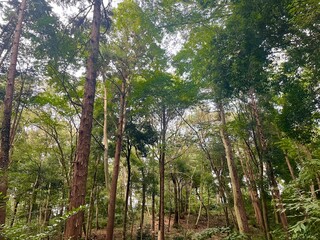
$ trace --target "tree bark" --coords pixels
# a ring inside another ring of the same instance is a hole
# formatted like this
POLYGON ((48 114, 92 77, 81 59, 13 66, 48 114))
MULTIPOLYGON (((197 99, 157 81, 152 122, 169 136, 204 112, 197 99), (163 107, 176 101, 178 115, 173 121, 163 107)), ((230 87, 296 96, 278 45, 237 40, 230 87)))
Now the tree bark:
POLYGON ((10 227, 12 228, 14 224, 17 213, 18 208, 20 201, 15 195, 14 200, 14 204, 12 205, 14 205, 12 218, 10 223, 10 227))
POLYGON ((97 174, 99 161, 99 157, 98 157, 95 164, 93 180, 93 184, 91 190, 90 196, 88 213, 87 217, 86 230, 85 240, 87 240, 91 239, 92 224, 93 216, 94 205, 96 188, 97 188, 96 183, 97 185, 97 174))
POLYGON ((240 233, 248 233, 249 231, 249 227, 247 218, 245 210, 244 203, 242 195, 240 186, 240 182, 238 176, 233 155, 229 138, 226 132, 226 122, 224 110, 223 105, 219 102, 218 106, 220 113, 221 126, 220 130, 220 134, 224 145, 227 162, 228 167, 231 180, 232 191, 233 195, 234 202, 234 206, 236 218, 240 233))
POLYGON ((107 192, 108 194, 109 190, 109 171, 108 154, 108 134, 107 130, 108 124, 107 119, 108 115, 107 110, 107 102, 108 104, 107 97, 107 88, 105 80, 104 81, 104 117, 103 132, 103 136, 104 154, 104 158, 103 156, 104 162, 104 166, 105 184, 107 192))
POLYGON ((127 170, 128 172, 126 189, 125 206, 124 215, 123 232, 123 240, 126 240, 127 238, 126 234, 127 232, 127 221, 128 215, 129 197, 130 193, 131 177, 131 165, 130 160, 131 150, 131 146, 128 140, 127 154, 126 158, 127 164, 127 170))
POLYGON ((244 173, 248 181, 248 188, 251 200, 255 215, 256 221, 258 225, 261 230, 265 231, 265 228, 263 220, 261 208, 256 185, 256 180, 252 169, 253 169, 249 161, 250 157, 246 149, 247 156, 245 157, 244 158, 244 162, 241 158, 241 163, 243 170, 244 173))
MULTIPOLYGON (((80 122, 78 143, 77 144, 75 160, 73 164, 73 178, 69 201, 69 210, 73 210, 85 204, 86 188, 90 150, 90 146, 93 117, 94 99, 95 95, 97 72, 99 48, 101 14, 101 0, 95 0, 94 5, 92 25, 90 40, 90 45, 89 56, 87 62, 86 78, 83 102, 82 107, 82 113, 80 122)), ((68 219, 66 223, 65 236, 66 239, 80 239, 84 220, 84 211, 79 211, 68 219)))
POLYGON ((161 137, 160 144, 161 144, 160 149, 159 169, 160 177, 160 199, 159 220, 159 227, 158 240, 164 240, 165 227, 164 222, 164 217, 165 213, 164 208, 164 194, 165 188, 164 188, 165 168, 165 157, 166 145, 165 147, 166 141, 166 135, 167 121, 166 110, 164 106, 162 107, 161 120, 161 134, 160 139, 161 137))
POLYGON ((293 168, 292 168, 289 157, 288 157, 287 153, 285 153, 285 157, 286 163, 290 173, 292 180, 295 180, 296 179, 293 168))
MULTIPOLYGON (((265 137, 260 119, 258 108, 255 97, 253 92, 250 92, 252 101, 251 106, 253 113, 254 119, 256 123, 257 133, 258 139, 260 144, 261 152, 260 156, 261 160, 260 159, 261 164, 266 161, 266 171, 269 182, 271 189, 273 200, 274 200, 276 204, 276 208, 280 217, 283 229, 284 229, 287 235, 287 238, 289 238, 289 229, 287 218, 281 196, 278 186, 278 184, 274 175, 274 173, 270 159, 266 159, 266 158, 268 151, 266 139, 265 137)), ((263 169, 260 170, 263 171, 263 169)))
POLYGON ((141 171, 142 177, 142 204, 141 211, 140 228, 141 232, 140 233, 140 239, 143 240, 143 235, 144 221, 144 217, 146 202, 146 184, 144 168, 142 167, 141 171))
POLYGON ((126 76, 122 81, 120 96, 120 108, 119 119, 117 129, 117 137, 115 155, 112 180, 110 188, 109 202, 108 209, 108 216, 107 229, 106 240, 113 240, 114 227, 115 213, 116 198, 117 188, 118 177, 119 173, 120 157, 122 145, 125 117, 126 95, 126 76))
POLYGON ((178 197, 178 190, 177 181, 176 177, 174 173, 171 173, 171 177, 173 182, 174 194, 174 220, 173 227, 178 228, 179 224, 179 214, 178 197))
POLYGON ((28 213, 27 224, 30 224, 31 222, 33 209, 36 201, 37 193, 38 187, 39 189, 40 181, 39 183, 40 169, 42 167, 39 167, 37 174, 36 179, 33 185, 32 192, 30 197, 29 208, 28 213))
POLYGON ((152 239, 155 240, 155 190, 153 185, 152 196, 152 239))
MULTIPOLYGON (((7 171, 9 164, 10 140, 11 124, 12 106, 13 104, 14 86, 16 72, 16 68, 18 53, 20 38, 22 30, 23 23, 26 6, 26 0, 22 0, 20 5, 17 24, 16 24, 11 52, 10 64, 7 76, 6 95, 5 93, 3 116, 1 135, 0 158, 0 232, 2 228, 1 226, 5 224, 6 216, 6 199, 8 186, 7 175, 7 171)), ((0 240, 4 238, 0 236, 0 240)))

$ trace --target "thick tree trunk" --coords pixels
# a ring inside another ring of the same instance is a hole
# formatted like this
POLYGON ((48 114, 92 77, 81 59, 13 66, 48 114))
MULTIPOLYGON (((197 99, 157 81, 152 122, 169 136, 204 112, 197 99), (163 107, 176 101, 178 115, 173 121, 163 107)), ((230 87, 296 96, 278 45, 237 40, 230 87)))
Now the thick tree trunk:
POLYGON ((233 195, 234 202, 234 206, 236 218, 240 233, 248 233, 249 231, 248 221, 247 218, 240 186, 240 182, 238 176, 232 151, 229 138, 226 132, 226 122, 225 115, 223 107, 224 106, 220 103, 218 106, 220 112, 220 116, 221 124, 220 133, 225 150, 227 162, 228 167, 231 180, 232 191, 233 195))
MULTIPOLYGON (((94 99, 95 95, 97 71, 98 62, 100 31, 101 13, 101 0, 94 0, 94 9, 90 41, 90 54, 87 61, 86 79, 82 109, 82 113, 80 121, 79 134, 75 160, 73 166, 73 176, 69 202, 69 210, 73 210, 85 204, 86 188, 90 150, 90 146, 93 115, 94 99)), ((68 219, 66 224, 65 235, 65 239, 80 239, 84 220, 84 211, 79 211, 68 219)))
POLYGON ((114 227, 115 215, 116 195, 117 191, 117 186, 118 178, 120 167, 120 157, 122 145, 123 136, 125 119, 126 94, 126 78, 122 79, 122 83, 120 95, 120 108, 119 119, 117 129, 117 137, 115 155, 112 180, 110 188, 110 193, 108 209, 108 216, 107 229, 106 240, 113 240, 114 227))
POLYGON ((167 119, 165 107, 163 106, 161 115, 161 121, 162 119, 161 126, 162 124, 161 129, 160 144, 161 142, 160 151, 159 167, 160 179, 160 199, 159 220, 159 227, 158 240, 164 240, 165 227, 164 222, 165 211, 164 210, 164 194, 165 188, 164 188, 165 168, 165 157, 166 145, 165 147, 166 141, 166 137, 167 119))
POLYGON ((131 147, 128 141, 127 155, 126 157, 127 165, 127 169, 128 173, 127 180, 126 188, 125 205, 124 215, 123 232, 123 240, 126 240, 127 238, 127 221, 128 215, 129 197, 130 193, 131 177, 131 165, 130 161, 131 151, 131 147))
MULTIPOLYGON (((11 52, 10 64, 7 76, 7 80, 6 91, 4 102, 4 108, 2 125, 1 134, 0 159, 0 193, 1 197, 0 202, 0 232, 2 227, 1 226, 5 224, 6 216, 6 198, 8 186, 7 177, 7 171, 9 164, 10 141, 11 123, 12 108, 14 91, 14 83, 16 72, 16 68, 18 53, 20 39, 26 6, 26 0, 22 0, 19 11, 17 24, 16 24, 11 52)), ((0 239, 4 239, 1 237, 0 235, 0 239)))

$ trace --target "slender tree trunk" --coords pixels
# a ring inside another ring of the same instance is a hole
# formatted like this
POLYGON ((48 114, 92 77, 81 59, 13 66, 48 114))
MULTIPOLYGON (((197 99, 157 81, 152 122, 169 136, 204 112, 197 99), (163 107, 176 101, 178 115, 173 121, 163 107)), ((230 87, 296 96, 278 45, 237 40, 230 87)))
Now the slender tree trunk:
POLYGON ((47 226, 48 222, 49 222, 51 209, 49 209, 50 198, 51 188, 51 183, 49 183, 48 188, 46 201, 45 203, 44 218, 42 225, 45 226, 47 226))
POLYGON ((178 196, 178 192, 177 187, 178 189, 177 182, 177 181, 174 173, 171 173, 171 177, 173 182, 174 194, 174 220, 173 227, 177 228, 179 225, 179 217, 178 196))
POLYGON ((95 218, 96 222, 95 220, 96 230, 100 229, 99 228, 99 202, 98 204, 99 198, 99 193, 100 191, 99 186, 96 186, 95 198, 97 202, 95 205, 95 218))
POLYGON ((105 184, 107 192, 108 194, 109 190, 109 171, 108 154, 108 134, 107 129, 108 125, 107 120, 108 115, 107 110, 107 102, 108 104, 107 97, 107 88, 105 80, 104 79, 103 85, 104 83, 104 117, 103 132, 103 136, 104 154, 104 168, 105 184))
POLYGON ((96 188, 97 180, 97 174, 99 159, 99 157, 98 157, 95 164, 93 180, 93 184, 91 190, 90 196, 88 213, 87 217, 86 232, 85 239, 87 240, 91 239, 92 224, 93 216, 94 205, 96 188))
POLYGON ((202 206, 205 210, 206 214, 206 219, 208 222, 208 209, 205 205, 203 199, 201 195, 202 194, 201 185, 200 188, 199 193, 197 187, 196 189, 196 194, 199 200, 202 205, 202 206))
MULTIPOLYGON (((262 163, 264 159, 266 163, 266 170, 269 181, 269 183, 271 187, 272 196, 276 204, 276 208, 278 211, 282 225, 282 226, 285 231, 287 235, 287 238, 289 238, 289 233, 288 228, 289 228, 287 219, 284 206, 282 202, 281 194, 280 193, 277 182, 275 178, 272 166, 270 159, 265 159, 268 151, 266 139, 264 135, 262 125, 260 119, 258 108, 255 97, 254 98, 254 94, 252 91, 251 96, 252 101, 251 105, 255 121, 256 121, 257 135, 259 140, 261 151, 261 161, 262 163)), ((263 169, 260 170, 263 171, 263 169)))
MULTIPOLYGON (((73 178, 69 201, 69 210, 73 210, 85 204, 86 188, 90 150, 91 132, 92 129, 93 113, 95 92, 98 62, 100 32, 101 12, 101 0, 95 0, 94 3, 93 17, 90 41, 90 54, 87 61, 86 79, 82 109, 82 113, 80 121, 79 134, 75 160, 73 166, 73 178)), ((80 239, 81 237, 84 218, 84 211, 82 210, 71 216, 66 222, 65 237, 67 239, 80 239)))
POLYGON ((169 212, 168 221, 167 230, 168 234, 170 232, 171 224, 172 207, 172 203, 171 192, 171 183, 169 180, 168 184, 169 200, 169 212))
POLYGON ((126 81, 125 77, 122 81, 122 83, 120 95, 120 109, 118 125, 117 130, 117 137, 115 155, 113 171, 113 175, 111 184, 109 202, 108 210, 108 214, 107 231, 106 240, 113 240, 114 227, 115 215, 116 195, 117 191, 117 186, 118 178, 120 167, 120 157, 122 145, 123 136, 124 128, 125 117, 126 95, 126 81))
MULTIPOLYGON (((200 203, 198 214, 195 225, 196 230, 198 228, 198 224, 201 216, 202 206, 201 200, 200 203)), ((196 191, 197 193, 197 190, 196 191)))
POLYGON ((264 226, 261 208, 256 185, 256 180, 254 176, 253 169, 249 162, 250 157, 246 150, 247 156, 243 159, 245 160, 240 159, 243 170, 244 173, 248 181, 248 188, 251 200, 255 215, 256 221, 260 229, 264 231, 265 233, 265 228, 264 226))
POLYGON ((37 195, 37 191, 39 187, 39 181, 40 169, 39 167, 36 179, 33 185, 30 201, 29 206, 28 216, 27 220, 27 224, 31 224, 32 214, 36 200, 37 195))
POLYGON ((152 239, 155 240, 155 190, 153 185, 152 196, 152 239))
POLYGON ((296 178, 294 172, 294 171, 291 165, 290 160, 287 154, 285 152, 285 157, 286 163, 290 173, 292 179, 295 180, 296 178))
POLYGON ((190 183, 188 182, 186 186, 185 195, 186 200, 185 203, 185 207, 183 211, 186 213, 188 212, 189 204, 190 189, 191 187, 190 188, 190 183))
MULTIPOLYGON (((14 83, 16 72, 16 68, 18 53, 20 38, 22 30, 23 23, 26 6, 26 0, 22 0, 19 11, 17 24, 16 24, 11 52, 10 64, 7 76, 6 95, 5 93, 3 116, 1 134, 0 159, 0 193, 1 197, 0 202, 0 231, 5 223, 6 217, 6 199, 8 186, 7 175, 7 171, 9 164, 10 143, 11 121, 12 110, 14 90, 14 83)), ((0 236, 0 240, 4 238, 0 236)))
POLYGON ((232 151, 229 138, 226 132, 226 122, 224 110, 222 105, 220 102, 219 106, 221 124, 220 133, 223 143, 225 150, 227 162, 228 167, 231 180, 232 191, 234 200, 234 206, 236 218, 238 225, 240 233, 248 233, 249 231, 249 227, 247 218, 240 186, 240 182, 238 176, 232 151))
POLYGON ((14 200, 14 206, 13 213, 10 225, 10 227, 13 227, 17 213, 18 208, 20 200, 15 197, 14 200))
POLYGON ((272 166, 270 160, 268 160, 266 165, 266 169, 269 180, 269 183, 271 187, 272 191, 273 198, 275 202, 276 208, 277 210, 278 208, 278 213, 280 217, 281 223, 283 227, 283 228, 287 234, 287 238, 289 239, 289 228, 287 219, 284 206, 282 202, 281 194, 280 193, 277 182, 275 178, 272 166))
POLYGON ((130 235, 130 239, 133 239, 134 225, 135 220, 134 216, 133 205, 132 196, 132 192, 130 192, 130 202, 131 218, 131 228, 130 235))
POLYGON ((159 227, 158 240, 164 240, 165 227, 164 222, 165 211, 164 210, 164 194, 165 188, 164 188, 165 168, 165 157, 166 145, 165 147, 166 141, 166 132, 167 122, 166 118, 167 118, 166 114, 166 110, 164 106, 162 108, 162 113, 161 120, 162 118, 161 129, 161 137, 160 135, 161 140, 159 165, 160 181, 160 201, 159 222, 159 227))
POLYGON ((140 233, 140 239, 143 240, 144 222, 144 218, 146 202, 146 184, 144 168, 141 169, 142 179, 142 202, 141 211, 140 228, 141 232, 140 233))
POLYGON ((130 161, 131 151, 131 146, 128 140, 127 157, 126 155, 127 167, 128 174, 127 179, 126 189, 125 206, 124 215, 123 232, 123 240, 126 240, 127 238, 127 222, 128 214, 129 198, 130 194, 131 176, 131 165, 130 161))

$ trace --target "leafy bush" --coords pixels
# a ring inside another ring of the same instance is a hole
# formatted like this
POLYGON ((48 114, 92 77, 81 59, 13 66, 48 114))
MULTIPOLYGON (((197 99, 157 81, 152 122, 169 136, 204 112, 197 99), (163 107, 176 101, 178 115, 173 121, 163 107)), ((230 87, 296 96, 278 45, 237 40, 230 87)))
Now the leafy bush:
POLYGON ((203 240, 210 239, 213 235, 218 234, 224 233, 228 233, 230 232, 230 228, 224 227, 220 228, 210 228, 206 229, 203 231, 199 233, 194 234, 192 238, 192 240, 203 240))
POLYGON ((137 231, 137 235, 136 239, 138 240, 138 239, 140 240, 142 235, 142 239, 145 240, 150 240, 154 239, 152 237, 151 229, 150 225, 146 225, 146 226, 142 231, 143 231, 141 235, 141 230, 140 227, 137 231))
POLYGON ((300 240, 315 240, 320 239, 320 234, 319 230, 320 222, 320 201, 312 197, 310 193, 299 190, 292 185, 288 185, 290 186, 286 190, 290 192, 285 200, 286 206, 289 213, 288 217, 292 219, 293 224, 290 225, 289 231, 293 240, 295 239, 300 240))
POLYGON ((12 227, 4 227, 3 232, 2 230, 1 236, 5 238, 5 239, 16 240, 22 240, 20 239, 29 240, 42 240, 42 239, 56 235, 61 229, 61 227, 65 222, 68 218, 80 211, 85 209, 85 206, 83 206, 66 213, 62 216, 61 217, 57 217, 51 220, 49 225, 45 227, 44 228, 41 232, 38 232, 39 228, 39 227, 38 223, 36 223, 28 225, 22 224, 18 224, 12 227))

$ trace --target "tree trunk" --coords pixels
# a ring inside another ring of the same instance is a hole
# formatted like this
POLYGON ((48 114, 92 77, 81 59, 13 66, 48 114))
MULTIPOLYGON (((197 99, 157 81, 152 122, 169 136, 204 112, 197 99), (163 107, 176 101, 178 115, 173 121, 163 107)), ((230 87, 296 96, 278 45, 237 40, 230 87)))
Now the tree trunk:
POLYGON ((238 176, 232 151, 229 138, 226 132, 226 121, 223 106, 220 102, 218 106, 220 113, 220 117, 221 123, 220 134, 224 145, 227 162, 228 167, 231 180, 232 191, 233 195, 234 202, 234 206, 236 218, 238 225, 240 233, 248 233, 249 229, 248 222, 246 214, 242 195, 240 186, 240 182, 238 176))
MULTIPOLYGON (((93 113, 95 92, 98 62, 100 32, 101 12, 101 0, 95 0, 94 5, 92 25, 90 40, 90 54, 87 61, 86 79, 84 91, 84 95, 82 107, 82 113, 80 121, 79 134, 75 160, 73 164, 73 178, 69 201, 69 210, 73 210, 85 204, 86 188, 90 150, 91 132, 92 129, 93 113)), ((80 239, 84 220, 84 211, 79 211, 68 219, 66 223, 65 236, 66 239, 80 239)))
POLYGON ((19 199, 18 200, 15 196, 14 201, 14 206, 13 213, 10 225, 11 229, 13 227, 17 213, 19 202, 20 202, 19 199))
POLYGON ((290 173, 292 180, 295 180, 296 179, 293 168, 292 167, 288 156, 285 152, 285 157, 286 163, 290 173))
POLYGON ((40 181, 39 183, 40 169, 42 167, 39 167, 36 179, 33 185, 31 196, 29 204, 28 216, 27 220, 27 224, 31 224, 32 214, 36 200, 37 195, 37 191, 39 187, 40 181))
MULTIPOLYGON (((5 223, 6 217, 6 200, 8 185, 7 175, 7 171, 9 164, 10 141, 11 123, 12 108, 13 102, 15 76, 16 72, 16 68, 18 53, 20 39, 26 6, 26 0, 22 0, 20 7, 18 16, 18 20, 15 29, 11 53, 10 64, 7 76, 6 95, 5 93, 4 104, 3 117, 1 133, 0 159, 0 193, 1 197, 0 202, 0 231, 5 223)), ((0 236, 0 240, 4 238, 0 236)))
POLYGON ((196 194, 202 206, 205 210, 206 214, 206 220, 208 221, 209 216, 208 216, 209 214, 208 209, 205 205, 201 195, 202 191, 201 189, 202 189, 201 185, 200 188, 199 193, 197 188, 195 189, 196 193, 196 194))
POLYGON ((152 196, 152 239, 155 240, 155 190, 153 185, 152 196))
POLYGON ((120 96, 120 108, 119 119, 117 129, 117 137, 115 154, 113 171, 113 175, 111 184, 109 201, 108 212, 108 216, 107 229, 106 240, 113 240, 114 225, 115 215, 116 195, 117 191, 117 185, 119 172, 120 158, 123 137, 125 117, 126 95, 126 79, 125 77, 122 81, 120 96))
POLYGON ((130 202, 131 218, 131 228, 130 235, 130 239, 133 239, 134 225, 135 219, 133 207, 132 194, 132 190, 130 193, 130 202))
POLYGON ((243 170, 244 173, 248 181, 248 188, 251 200, 252 205, 254 210, 256 221, 260 229, 264 231, 265 233, 265 228, 263 220, 261 208, 256 185, 256 179, 253 172, 253 168, 249 161, 250 157, 250 153, 249 155, 247 148, 246 150, 247 156, 244 157, 244 161, 243 162, 242 158, 240 159, 243 170))
MULTIPOLYGON (((261 151, 261 161, 260 159, 261 164, 266 161, 266 169, 267 175, 269 182, 271 188, 272 196, 276 204, 276 208, 279 214, 283 229, 284 229, 287 235, 287 238, 289 238, 289 233, 288 228, 289 228, 287 219, 284 206, 282 202, 281 194, 280 193, 277 182, 275 178, 272 166, 270 159, 266 159, 266 156, 268 151, 267 144, 265 136, 263 132, 262 123, 261 124, 258 108, 255 97, 253 92, 251 92, 251 97, 252 101, 251 105, 255 122, 256 122, 257 134, 260 145, 261 151)), ((263 171, 263 169, 260 170, 263 171)))
POLYGON ((87 217, 86 232, 85 239, 87 240, 91 239, 92 223, 94 206, 95 196, 97 180, 97 174, 99 159, 99 157, 98 157, 95 164, 93 180, 93 184, 91 190, 90 196, 88 213, 87 217))
POLYGON ((173 182, 174 192, 174 220, 173 227, 177 228, 179 225, 179 217, 178 196, 178 192, 177 188, 178 188, 177 184, 177 180, 174 173, 171 173, 171 177, 173 182))
POLYGON ((50 198, 51 188, 51 183, 49 183, 48 188, 46 201, 45 203, 44 216, 42 224, 43 226, 47 226, 50 218, 51 209, 49 209, 50 198))
POLYGON ((96 194, 95 199, 96 197, 97 203, 95 205, 95 217, 96 223, 95 221, 96 229, 97 231, 99 228, 99 202, 98 204, 99 198, 99 188, 97 185, 96 190, 96 194))
POLYGON ((166 145, 165 147, 166 141, 166 135, 167 121, 166 110, 164 106, 162 107, 161 120, 161 128, 160 145, 161 143, 160 150, 159 168, 160 178, 160 199, 159 220, 159 227, 158 240, 164 240, 165 227, 164 222, 165 211, 164 210, 164 195, 165 187, 164 189, 165 169, 165 157, 166 145))
POLYGON ((280 217, 281 223, 283 227, 283 228, 287 234, 287 238, 289 239, 289 228, 287 219, 284 206, 282 202, 281 194, 280 193, 277 182, 275 178, 272 166, 270 160, 268 160, 266 165, 266 169, 269 180, 269 185, 270 183, 273 198, 275 202, 276 208, 280 217))
POLYGON ((146 202, 146 181, 145 177, 144 168, 141 169, 142 179, 142 204, 141 211, 140 228, 141 232, 140 233, 140 239, 143 240, 144 217, 146 202))
MULTIPOLYGON (((201 200, 200 203, 198 214, 195 225, 196 230, 198 228, 198 224, 201 216, 202 206, 201 200)), ((197 190, 196 191, 197 193, 197 190)))
POLYGON ((104 168, 105 184, 107 192, 107 196, 108 195, 109 189, 109 172, 108 153, 108 137, 107 126, 108 128, 107 121, 107 116, 108 118, 107 109, 107 88, 105 80, 104 81, 104 117, 103 132, 103 136, 104 154, 104 158, 103 156, 104 162, 104 168))
POLYGON ((127 232, 127 221, 128 215, 129 197, 130 193, 131 177, 131 166, 130 159, 131 151, 131 147, 128 140, 127 157, 126 155, 127 166, 127 170, 128 172, 126 189, 125 206, 124 215, 123 232, 123 240, 126 240, 127 238, 126 234, 127 232))

